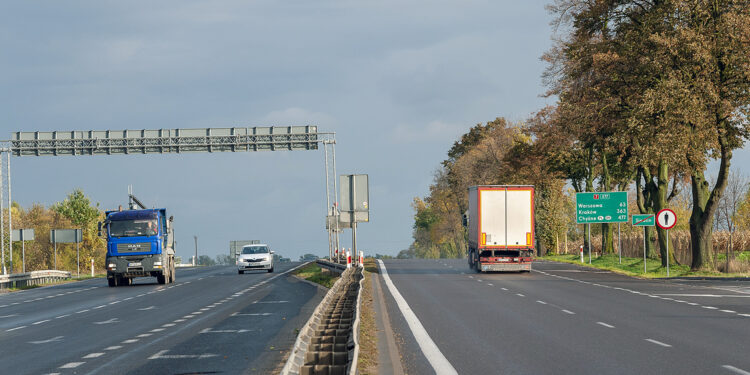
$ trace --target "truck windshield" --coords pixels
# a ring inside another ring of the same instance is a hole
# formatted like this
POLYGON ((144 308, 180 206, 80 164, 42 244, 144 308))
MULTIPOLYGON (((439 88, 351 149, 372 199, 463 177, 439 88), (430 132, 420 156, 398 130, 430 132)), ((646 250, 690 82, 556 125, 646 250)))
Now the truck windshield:
POLYGON ((244 247, 242 253, 243 254, 265 254, 269 252, 267 247, 263 246, 256 246, 252 247, 244 247))
POLYGON ((142 220, 123 220, 111 221, 109 226, 110 236, 115 237, 124 237, 147 236, 153 236, 157 234, 157 219, 144 219, 142 220))

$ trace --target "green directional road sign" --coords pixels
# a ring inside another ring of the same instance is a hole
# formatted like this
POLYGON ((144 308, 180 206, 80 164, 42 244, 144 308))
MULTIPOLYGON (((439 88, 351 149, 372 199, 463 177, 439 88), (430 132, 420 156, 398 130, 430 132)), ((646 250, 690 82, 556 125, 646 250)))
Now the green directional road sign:
POLYGON ((633 214, 631 220, 631 224, 634 226, 655 226, 655 215, 653 214, 633 214))
POLYGON ((627 192, 595 192, 591 193, 576 193, 576 222, 579 224, 602 223, 608 223, 627 222, 628 214, 628 209, 627 192))

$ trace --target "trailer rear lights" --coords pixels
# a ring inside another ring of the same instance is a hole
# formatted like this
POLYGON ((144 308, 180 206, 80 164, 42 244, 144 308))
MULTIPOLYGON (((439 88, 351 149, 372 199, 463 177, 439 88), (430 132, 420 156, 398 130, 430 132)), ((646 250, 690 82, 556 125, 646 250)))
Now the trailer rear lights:
POLYGON ((519 258, 513 258, 514 263, 515 262, 518 262, 519 260, 519 258))

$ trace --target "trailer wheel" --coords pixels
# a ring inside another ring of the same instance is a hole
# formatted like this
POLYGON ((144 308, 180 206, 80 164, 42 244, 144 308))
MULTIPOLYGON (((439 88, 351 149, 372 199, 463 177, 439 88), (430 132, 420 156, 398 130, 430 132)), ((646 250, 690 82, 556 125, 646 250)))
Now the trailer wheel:
POLYGON ((107 279, 109 288, 110 287, 115 287, 116 285, 116 281, 114 277, 113 278, 109 278, 107 279))
POLYGON ((157 282, 160 284, 166 284, 166 276, 163 274, 157 276, 157 282))
POLYGON ((240 270, 238 270, 238 274, 244 274, 244 271, 240 270))

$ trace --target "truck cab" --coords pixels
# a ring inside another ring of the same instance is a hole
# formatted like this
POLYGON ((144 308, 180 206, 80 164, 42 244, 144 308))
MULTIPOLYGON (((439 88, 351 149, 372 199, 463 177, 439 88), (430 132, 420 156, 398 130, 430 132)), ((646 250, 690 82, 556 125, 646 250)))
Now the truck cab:
POLYGON ((173 283, 175 279, 174 248, 174 232, 172 224, 173 217, 167 218, 166 208, 157 209, 138 209, 111 211, 105 212, 106 220, 98 225, 100 236, 106 236, 107 242, 107 251, 106 260, 108 285, 111 287, 131 284, 134 277, 156 277, 159 284, 173 283))

